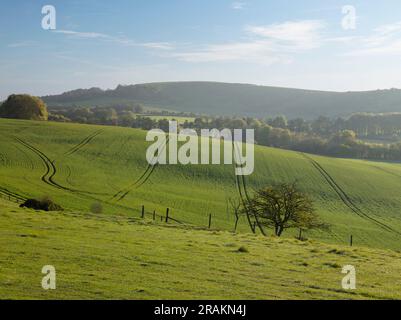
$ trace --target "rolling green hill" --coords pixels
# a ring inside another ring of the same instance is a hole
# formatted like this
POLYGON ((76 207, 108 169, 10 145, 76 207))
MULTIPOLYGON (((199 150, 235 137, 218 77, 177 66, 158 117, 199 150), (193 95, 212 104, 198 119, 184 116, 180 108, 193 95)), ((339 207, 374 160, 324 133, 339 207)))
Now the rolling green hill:
POLYGON ((401 269, 401 253, 395 251, 321 244, 314 241, 301 242, 293 239, 280 239, 219 231, 195 230, 189 227, 162 224, 158 222, 107 215, 70 212, 41 213, 26 209, 19 209, 17 205, 0 200, 0 299, 251 299, 401 299, 401 284, 399 280, 401 269), (349 291, 341 289, 342 267, 349 264, 354 265, 357 271, 357 290, 349 291), (57 289, 46 291, 41 288, 42 266, 51 264, 56 268, 57 289))
POLYGON ((0 119, 0 248, 0 299, 307 299, 389 299, 400 298, 401 217, 399 211, 400 207, 401 165, 397 164, 319 157, 278 149, 256 147, 255 174, 242 180, 235 177, 233 167, 224 165, 188 166, 148 166, 145 157, 145 131, 125 128, 0 119), (294 240, 296 230, 279 239, 272 237, 272 230, 267 237, 250 233, 246 221, 241 221, 238 233, 232 233, 234 222, 233 215, 227 207, 227 198, 239 198, 239 191, 251 193, 253 189, 267 184, 298 181, 300 187, 311 195, 322 218, 333 226, 330 231, 306 232, 307 241, 294 240), (43 212, 20 208, 17 204, 27 198, 49 196, 66 209, 62 212, 43 212), (46 291, 41 288, 41 267, 51 264, 57 269, 57 291, 46 291), (348 291, 341 288, 342 268, 346 265, 354 265, 357 271, 357 290, 348 291), (102 203, 103 213, 88 213, 93 203, 102 203), (209 212, 213 214, 212 229, 207 229, 209 212), (165 223, 166 207, 170 208, 170 221, 165 223), (348 243, 351 233, 354 237, 354 247, 349 247, 348 243), (145 217, 141 218, 141 205, 145 205, 145 217))
MULTIPOLYGON (((190 166, 176 165, 149 167, 145 158, 146 149, 148 144, 145 140, 145 131, 114 127, 22 121, 0 119, 0 192, 5 199, 17 200, 32 197, 50 196, 65 208, 74 211, 87 212, 94 203, 101 202, 105 214, 138 217, 144 204, 147 218, 152 216, 155 209, 157 220, 164 216, 167 206, 176 224, 184 223, 202 227, 208 226, 208 214, 212 213, 212 226, 218 229, 232 231, 234 224, 234 218, 227 205, 229 197, 239 199, 239 189, 251 193, 253 189, 270 184, 297 180, 300 188, 311 195, 318 211, 324 220, 332 225, 331 232, 319 231, 309 232, 306 236, 312 239, 332 243, 347 244, 352 234, 355 244, 382 248, 401 249, 401 224, 400 207, 401 165, 395 164, 312 156, 284 150, 261 147, 255 149, 255 173, 243 181, 235 178, 233 166, 224 165, 190 166)), ((239 231, 248 232, 250 227, 242 220, 239 231)), ((287 237, 294 236, 288 232, 287 237)))
POLYGON ((115 90, 102 90, 98 88, 76 90, 57 95, 42 97, 49 106, 69 106, 73 105, 86 106, 113 106, 124 104, 142 103, 148 107, 185 112, 191 112, 199 114, 220 115, 231 115, 260 117, 273 116, 281 114, 291 118, 299 117, 308 118, 314 118, 319 115, 334 116, 343 116, 358 112, 401 112, 401 90, 396 89, 361 92, 330 92, 273 87, 244 84, 239 84, 208 82, 169 82, 122 86, 118 86, 115 90))

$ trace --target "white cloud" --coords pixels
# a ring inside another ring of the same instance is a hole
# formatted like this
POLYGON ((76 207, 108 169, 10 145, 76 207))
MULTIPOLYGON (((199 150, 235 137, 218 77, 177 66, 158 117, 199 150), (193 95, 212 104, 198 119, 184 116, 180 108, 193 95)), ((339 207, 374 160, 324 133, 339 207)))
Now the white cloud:
POLYGON ((399 34, 401 30, 401 22, 396 22, 398 23, 389 24, 380 26, 375 29, 375 33, 383 36, 390 37, 396 34, 399 34))
POLYGON ((245 29, 251 33, 275 41, 281 45, 298 49, 312 49, 320 46, 321 37, 320 32, 325 26, 323 22, 319 20, 306 20, 302 21, 290 21, 279 24, 275 24, 266 26, 249 26, 245 29))
POLYGON ((109 39, 110 37, 108 35, 100 33, 88 32, 80 32, 68 30, 55 30, 52 32, 73 36, 78 38, 87 39, 109 39))
POLYGON ((320 30, 324 28, 324 24, 321 21, 313 20, 288 22, 266 26, 248 26, 244 29, 250 37, 247 41, 209 45, 192 50, 172 53, 172 56, 181 60, 189 62, 211 62, 234 61, 256 62, 267 65, 278 62, 285 63, 290 63, 292 59, 291 55, 297 53, 319 47, 321 42, 320 30))
POLYGON ((173 50, 174 48, 175 47, 171 44, 167 42, 148 42, 150 43, 145 43, 139 44, 144 47, 153 49, 168 50, 173 50))
MULTIPOLYGON (((119 68, 111 65, 97 63, 93 61, 89 60, 86 60, 72 56, 67 52, 68 53, 64 53, 63 52, 59 53, 56 53, 53 55, 55 58, 63 60, 68 62, 72 62, 74 65, 92 67, 98 70, 111 70, 116 71, 114 70, 119 70, 119 68)), ((80 73, 83 70, 79 70, 80 73)))
POLYGON ((338 37, 326 38, 323 40, 326 42, 347 44, 351 44, 354 43, 360 39, 360 37, 354 36, 342 36, 338 37))
POLYGON ((81 32, 69 30, 54 30, 53 32, 79 39, 93 39, 97 40, 108 41, 120 44, 120 45, 142 47, 150 49, 167 50, 173 50, 173 45, 167 42, 155 42, 141 43, 125 37, 123 35, 119 36, 112 36, 105 34, 101 33, 89 32, 81 32))
POLYGON ((7 45, 7 47, 12 48, 29 47, 34 46, 38 43, 34 41, 21 41, 19 42, 12 43, 7 45))
POLYGON ((246 4, 245 2, 235 1, 237 2, 233 2, 231 5, 231 8, 235 10, 241 10, 245 8, 246 4))
POLYGON ((227 62, 231 61, 256 62, 266 65, 269 65, 278 62, 289 63, 291 59, 285 55, 279 54, 273 50, 273 46, 271 43, 264 41, 256 41, 252 42, 241 42, 208 46, 203 49, 196 51, 177 53, 173 54, 173 56, 183 61, 190 62, 227 62))
POLYGON ((369 56, 392 55, 396 55, 401 54, 401 22, 396 22, 396 23, 384 25, 378 27, 373 30, 372 34, 364 37, 360 37, 354 42, 358 48, 350 51, 344 54, 346 56, 369 56))

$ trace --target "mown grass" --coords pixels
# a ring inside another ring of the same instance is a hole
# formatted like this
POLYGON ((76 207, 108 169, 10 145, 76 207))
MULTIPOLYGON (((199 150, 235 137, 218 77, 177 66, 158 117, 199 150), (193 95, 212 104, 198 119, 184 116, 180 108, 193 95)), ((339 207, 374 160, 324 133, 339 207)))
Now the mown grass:
MULTIPOLYGON (((27 197, 41 197, 47 194, 68 210, 87 211, 95 201, 102 203, 104 213, 110 215, 124 215, 128 217, 139 217, 141 205, 145 205, 148 218, 155 209, 159 216, 164 216, 167 207, 171 208, 170 215, 177 220, 198 226, 207 226, 209 213, 213 215, 213 228, 231 231, 234 225, 234 216, 227 206, 228 198, 239 198, 233 166, 228 165, 186 166, 180 165, 158 166, 142 186, 129 187, 147 170, 146 150, 149 143, 144 140, 147 132, 126 128, 72 124, 48 123, 0 119, 0 187, 27 197), (36 153, 21 142, 25 142, 46 156, 55 165, 56 173, 48 175, 45 180, 51 178, 59 187, 46 183, 41 179, 46 172, 46 162, 36 153), (125 198, 118 201, 119 196, 112 198, 121 190, 130 191, 125 198)), ((358 215, 345 203, 308 158, 300 153, 264 147, 255 147, 255 173, 246 178, 246 185, 249 192, 269 184, 298 181, 299 187, 313 198, 316 208, 323 219, 332 225, 331 231, 315 231, 304 234, 307 238, 335 244, 347 244, 352 234, 355 244, 359 245, 400 250, 401 226, 400 208, 401 164, 396 164, 310 156, 319 163, 342 191, 364 215, 358 215), (371 219, 391 227, 395 232, 387 231, 371 219)), ((245 220, 239 224, 239 232, 250 232, 245 220)), ((284 235, 292 238, 296 231, 284 235)))
POLYGON ((395 251, 322 244, 315 241, 302 242, 292 239, 267 238, 247 233, 237 234, 215 230, 210 231, 195 229, 189 226, 167 225, 163 223, 117 216, 71 212, 38 212, 28 209, 20 209, 14 204, 0 200, 0 299, 397 299, 401 298, 401 283, 398 278, 401 271, 401 254, 395 251), (56 269, 57 290, 47 292, 41 288, 42 270, 43 265, 53 265, 56 269), (344 265, 355 265, 357 273, 357 289, 349 291, 342 289, 341 281, 344 276, 341 272, 344 265))

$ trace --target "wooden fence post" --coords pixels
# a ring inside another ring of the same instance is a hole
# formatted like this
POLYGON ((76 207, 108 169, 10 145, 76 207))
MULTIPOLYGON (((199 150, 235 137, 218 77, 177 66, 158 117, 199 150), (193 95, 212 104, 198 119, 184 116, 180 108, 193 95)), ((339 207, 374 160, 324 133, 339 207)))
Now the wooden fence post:
POLYGON ((166 211, 166 218, 165 222, 168 223, 169 217, 169 208, 167 208, 166 211))
POLYGON ((208 224, 209 230, 211 228, 212 220, 212 214, 209 214, 209 226, 208 224))
POLYGON ((353 244, 353 237, 351 234, 350 239, 350 245, 352 248, 353 244))
POLYGON ((142 212, 141 217, 144 218, 145 216, 145 207, 146 206, 142 205, 142 212))
POLYGON ((156 212, 154 209, 153 214, 153 220, 157 219, 156 218, 156 212))

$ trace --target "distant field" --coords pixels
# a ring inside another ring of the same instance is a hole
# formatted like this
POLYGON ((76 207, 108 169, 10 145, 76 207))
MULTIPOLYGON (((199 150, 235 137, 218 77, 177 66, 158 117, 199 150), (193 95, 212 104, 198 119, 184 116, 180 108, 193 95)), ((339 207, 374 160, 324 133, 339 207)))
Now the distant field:
POLYGON ((160 120, 165 119, 171 121, 175 120, 178 124, 182 124, 186 121, 190 122, 188 123, 194 122, 195 118, 193 117, 172 116, 154 115, 139 115, 141 116, 150 118, 154 120, 160 120))
POLYGON ((379 144, 386 144, 397 143, 401 141, 401 138, 398 136, 387 136, 389 137, 384 137, 381 139, 376 139, 362 138, 358 138, 361 140, 368 143, 379 144))
POLYGON ((48 213, 19 209, 17 205, 0 200, 0 299, 250 299, 401 299, 401 284, 399 277, 401 270, 401 252, 372 249, 360 247, 351 248, 337 245, 325 245, 314 241, 302 242, 296 240, 268 238, 244 233, 235 235, 228 232, 197 230, 181 226, 170 226, 149 220, 133 219, 110 215, 77 213, 78 212, 48 213), (354 265, 357 271, 357 290, 347 291, 341 288, 342 267, 349 264, 354 265), (57 290, 44 291, 41 287, 41 270, 44 265, 52 265, 56 268, 57 290))
MULTIPOLYGON (((131 217, 140 217, 141 205, 145 205, 147 218, 156 210, 157 219, 165 215, 166 207, 170 208, 171 217, 181 223, 205 227, 208 223, 208 215, 213 214, 212 226, 218 229, 232 231, 235 220, 226 203, 229 197, 239 198, 238 187, 251 193, 256 188, 275 183, 298 181, 300 188, 311 195, 322 218, 333 226, 330 232, 322 231, 309 232, 305 235, 310 239, 338 244, 347 244, 352 234, 356 245, 399 250, 401 246, 401 165, 395 164, 310 156, 290 151, 261 147, 256 148, 255 173, 245 179, 245 183, 236 180, 232 166, 219 165, 201 166, 185 166, 181 165, 149 167, 144 156, 148 145, 145 141, 145 131, 116 127, 6 120, 0 119, 0 192, 4 197, 19 198, 50 196, 68 210, 86 213, 94 202, 102 203, 104 214, 131 217)), ((249 232, 249 226, 242 220, 238 229, 242 232, 249 232)), ((292 238, 297 231, 284 235, 292 238)))

